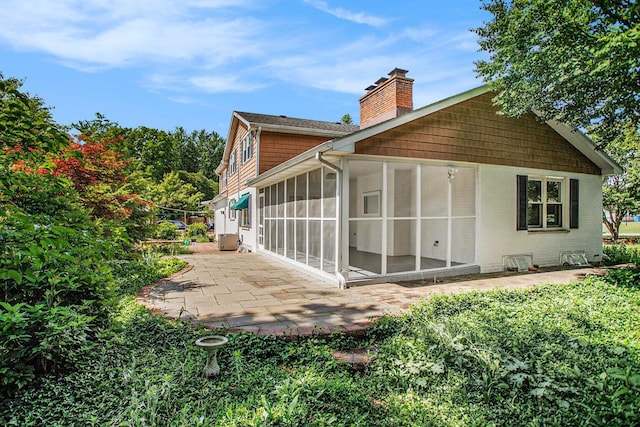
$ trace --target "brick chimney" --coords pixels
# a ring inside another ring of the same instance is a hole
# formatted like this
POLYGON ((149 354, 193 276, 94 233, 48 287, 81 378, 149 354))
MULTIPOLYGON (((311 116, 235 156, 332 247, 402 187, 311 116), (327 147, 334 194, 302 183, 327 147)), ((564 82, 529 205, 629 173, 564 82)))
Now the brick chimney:
POLYGON ((406 77, 407 70, 396 68, 388 73, 389 78, 382 77, 372 85, 366 88, 367 92, 364 96, 360 98, 360 128, 362 129, 392 118, 400 116, 413 110, 412 89, 414 80, 406 77))

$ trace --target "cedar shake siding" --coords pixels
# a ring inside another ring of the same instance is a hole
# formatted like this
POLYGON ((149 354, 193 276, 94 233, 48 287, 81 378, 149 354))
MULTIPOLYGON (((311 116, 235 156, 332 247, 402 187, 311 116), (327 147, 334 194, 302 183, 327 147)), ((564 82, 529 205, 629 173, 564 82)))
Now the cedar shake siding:
POLYGON ((262 132, 260 139, 260 168, 259 173, 261 174, 298 155, 331 139, 331 137, 323 136, 300 135, 294 134, 270 132, 262 132))
POLYGON ((492 93, 486 93, 481 95, 356 143, 356 154, 360 154, 490 164, 600 175, 601 170, 568 142, 547 125, 536 120, 535 114, 530 113, 518 118, 512 118, 497 114, 497 108, 492 105, 492 93))

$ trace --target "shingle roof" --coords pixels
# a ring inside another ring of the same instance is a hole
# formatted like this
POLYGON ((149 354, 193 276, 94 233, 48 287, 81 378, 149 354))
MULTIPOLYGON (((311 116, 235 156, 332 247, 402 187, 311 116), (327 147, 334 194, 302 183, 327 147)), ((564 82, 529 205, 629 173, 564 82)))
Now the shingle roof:
POLYGON ((323 131, 338 132, 349 134, 359 130, 359 126, 345 124, 338 122, 332 122, 304 119, 281 116, 261 114, 245 112, 236 112, 241 118, 250 123, 260 125, 268 125, 282 127, 287 127, 303 129, 310 129, 323 131))

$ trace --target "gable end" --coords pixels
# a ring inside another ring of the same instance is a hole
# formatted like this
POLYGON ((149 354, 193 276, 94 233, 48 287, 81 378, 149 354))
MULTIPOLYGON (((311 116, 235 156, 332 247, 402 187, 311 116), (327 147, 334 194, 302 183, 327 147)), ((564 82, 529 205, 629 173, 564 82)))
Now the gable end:
POLYGON ((518 118, 513 118, 497 114, 497 109, 492 103, 493 94, 485 93, 475 97, 357 142, 355 152, 362 154, 440 160, 522 167, 601 175, 601 169, 555 131, 547 124, 539 122, 533 112, 518 118))

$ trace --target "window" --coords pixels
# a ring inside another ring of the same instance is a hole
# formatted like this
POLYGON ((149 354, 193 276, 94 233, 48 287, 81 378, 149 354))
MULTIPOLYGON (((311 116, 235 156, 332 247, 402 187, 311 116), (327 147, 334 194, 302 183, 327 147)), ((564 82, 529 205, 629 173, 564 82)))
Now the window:
POLYGON ((221 189, 225 189, 227 186, 227 170, 225 169, 222 174, 221 181, 221 189))
POLYGON ((528 219, 527 224, 529 228, 558 228, 562 227, 563 206, 562 199, 562 181, 557 179, 539 178, 530 178, 528 181, 527 193, 528 197, 527 216, 528 219))
POLYGON ((236 199, 230 199, 229 202, 228 207, 229 213, 228 218, 231 220, 235 220, 236 218, 236 210, 232 209, 231 207, 236 203, 236 199))
POLYGON ((250 132, 243 138, 242 143, 242 162, 243 164, 247 162, 248 160, 252 158, 253 152, 253 132, 250 132))
POLYGON ((569 216, 569 228, 578 228, 579 208, 579 187, 578 180, 573 179, 569 180, 569 187, 566 186, 566 179, 553 177, 538 177, 518 176, 517 186, 518 192, 518 230, 537 229, 559 229, 566 225, 565 215, 569 216), (565 208, 566 203, 570 205, 567 213, 565 208))
POLYGON ((236 169, 236 151, 232 152, 229 158, 229 162, 228 171, 229 176, 233 175, 235 173, 236 169))
POLYGON ((240 225, 243 227, 251 227, 251 211, 250 213, 251 203, 249 199, 249 203, 247 207, 247 208, 241 210, 240 219, 240 225))
POLYGON ((380 199, 381 191, 371 191, 373 192, 363 193, 363 214, 366 216, 380 216, 380 206, 381 202, 380 199))

